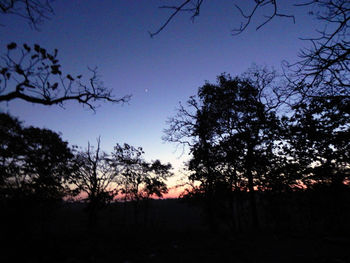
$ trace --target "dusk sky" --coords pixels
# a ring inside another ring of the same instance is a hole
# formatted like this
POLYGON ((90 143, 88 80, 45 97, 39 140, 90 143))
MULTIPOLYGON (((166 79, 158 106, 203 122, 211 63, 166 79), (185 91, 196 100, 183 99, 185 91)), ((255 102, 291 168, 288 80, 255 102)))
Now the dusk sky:
MULTIPOLYGON (((242 18, 231 1, 205 1, 202 7, 200 16, 192 24, 189 14, 183 13, 178 16, 157 36, 150 38, 148 31, 156 31, 170 14, 169 10, 158 9, 162 4, 175 1, 145 0, 103 1, 91 0, 57 1, 52 4, 55 15, 39 27, 40 31, 32 30, 24 20, 12 16, 2 17, 0 23, 1 44, 3 48, 10 42, 34 44, 38 43, 50 51, 57 49, 63 72, 77 74, 86 73, 87 66, 97 67, 105 86, 113 89, 116 97, 131 94, 132 98, 128 104, 121 105, 117 104, 101 103, 96 113, 76 103, 67 103, 64 110, 57 106, 50 107, 31 104, 20 100, 0 104, 0 110, 16 116, 28 126, 44 127, 62 133, 62 138, 71 144, 86 148, 88 141, 96 145, 96 137, 101 136, 102 149, 110 153, 116 143, 127 143, 144 148, 146 160, 159 159, 164 162, 171 162, 176 169, 189 157, 185 155, 179 158, 181 151, 175 152, 176 145, 162 142, 162 137, 167 118, 174 115, 178 103, 186 101, 189 96, 196 94, 198 88, 207 81, 214 82, 217 75, 226 72, 234 76, 242 73, 254 63, 271 67, 280 70, 282 60, 295 61, 299 49, 308 43, 297 38, 314 36, 316 22, 308 13, 308 8, 295 8, 284 1, 281 12, 295 15, 296 24, 289 18, 277 18, 256 32, 255 27, 262 18, 263 13, 258 13, 248 30, 237 36, 231 36, 231 29, 239 27, 242 18)), ((249 10, 253 6, 242 4, 242 9, 249 10)), ((235 1, 239 2, 253 4, 253 1, 235 1)), ((266 13, 272 10, 266 9, 266 13)))

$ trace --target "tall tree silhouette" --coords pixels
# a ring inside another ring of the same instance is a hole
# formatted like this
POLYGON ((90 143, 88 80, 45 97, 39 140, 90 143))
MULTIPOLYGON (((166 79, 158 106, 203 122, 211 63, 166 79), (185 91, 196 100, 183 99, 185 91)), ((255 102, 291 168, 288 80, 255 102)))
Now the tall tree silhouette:
POLYGON ((258 227, 258 221, 255 192, 261 180, 269 170, 271 156, 274 156, 274 142, 277 138, 279 127, 279 122, 272 108, 268 108, 262 101, 264 92, 263 88, 255 87, 252 80, 245 78, 233 78, 228 75, 222 74, 217 78, 217 84, 208 83, 199 89, 197 101, 193 96, 188 103, 193 107, 192 111, 181 108, 177 115, 169 121, 170 126, 166 131, 165 140, 182 142, 185 136, 192 137, 191 146, 191 152, 193 156, 189 164, 189 169, 194 172, 189 179, 200 181, 207 196, 211 200, 215 195, 220 193, 221 189, 215 190, 217 186, 227 185, 229 190, 249 190, 252 219, 254 227, 258 227))
POLYGON ((53 213, 57 210, 64 198, 70 190, 68 183, 71 172, 73 156, 72 152, 67 142, 63 141, 60 135, 50 130, 31 127, 23 127, 21 123, 16 119, 6 114, 0 113, 0 161, 0 206, 5 216, 0 221, 9 229, 2 229, 2 231, 7 232, 7 238, 28 238, 29 232, 38 227, 38 235, 45 239, 48 237, 48 225, 52 218, 53 213), (17 228, 21 225, 20 232, 17 228))
POLYGON ((97 147, 95 150, 89 143, 87 150, 76 153, 74 172, 71 177, 70 183, 76 186, 74 192, 83 194, 81 196, 87 195, 86 199, 88 204, 87 208, 89 216, 89 227, 92 231, 96 230, 98 215, 99 210, 104 207, 111 201, 117 193, 112 187, 112 183, 116 181, 117 174, 114 172, 112 164, 108 154, 102 151, 100 147, 100 137, 97 140, 97 147))

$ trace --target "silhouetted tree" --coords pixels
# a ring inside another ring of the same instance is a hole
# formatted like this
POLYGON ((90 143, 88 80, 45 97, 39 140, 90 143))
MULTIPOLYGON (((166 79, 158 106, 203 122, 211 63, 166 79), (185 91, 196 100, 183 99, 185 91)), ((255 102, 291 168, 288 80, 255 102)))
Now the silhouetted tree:
MULTIPOLYGON (((266 100, 267 85, 256 87, 254 79, 244 78, 232 78, 228 75, 223 74, 218 77, 217 84, 207 83, 198 90, 198 100, 192 96, 188 102, 192 109, 186 110, 182 105, 177 115, 169 121, 170 126, 166 131, 166 140, 180 143, 190 139, 192 158, 189 163, 189 169, 193 172, 189 179, 200 181, 209 202, 222 193, 224 189, 229 193, 236 189, 238 191, 245 189, 249 191, 253 224, 258 227, 255 191, 260 185, 261 180, 269 173, 270 162, 274 159, 274 142, 278 139, 279 127, 279 121, 274 112, 275 107, 267 107, 272 100, 266 100)), ((209 207, 209 213, 213 209, 209 207)))
POLYGON ((164 164, 163 164, 158 160, 156 160, 149 163, 148 164, 148 177, 145 178, 144 196, 147 200, 148 199, 153 196, 159 197, 160 198, 164 196, 162 195, 168 193, 168 189, 165 181, 174 174, 171 171, 172 167, 170 163, 164 164))
POLYGON ((53 214, 69 191, 68 179, 71 173, 73 154, 67 142, 63 141, 60 135, 50 130, 31 127, 23 127, 21 123, 16 119, 6 114, 0 113, 0 174, 0 203, 3 216, 1 220, 2 231, 7 232, 8 238, 27 238, 31 231, 39 227, 39 237, 47 240, 48 236, 48 224, 52 218, 53 214))
POLYGON ((31 127, 27 128, 23 128, 18 120, 6 114, 1 113, 1 132, 3 136, 1 136, 1 187, 6 189, 7 193, 6 197, 10 197, 10 193, 14 195, 20 194, 34 199, 37 204, 48 202, 61 200, 66 193, 67 189, 65 183, 70 175, 70 162, 73 156, 67 142, 62 141, 60 135, 50 130, 31 127))
POLYGON ((305 185, 312 188, 313 185, 319 183, 330 185, 338 188, 344 186, 345 180, 348 180, 350 173, 349 167, 350 159, 349 153, 350 147, 350 132, 349 128, 350 112, 350 100, 346 98, 337 97, 327 98, 314 98, 308 103, 301 103, 294 107, 296 112, 291 118, 289 132, 290 136, 288 140, 289 145, 288 150, 284 152, 290 157, 290 162, 297 163, 299 168, 299 177, 305 185))
POLYGON ((114 148, 113 157, 115 164, 116 169, 116 173, 120 173, 119 184, 122 195, 124 195, 124 201, 129 201, 133 200, 137 202, 142 199, 142 194, 141 189, 145 173, 146 173, 146 166, 141 156, 145 153, 141 147, 136 148, 128 144, 121 145, 117 144, 114 148))
POLYGON ((66 195, 67 185, 65 183, 70 175, 70 165, 73 155, 69 147, 67 142, 62 141, 60 135, 50 130, 30 127, 23 130, 23 136, 25 148, 24 149, 23 163, 21 167, 23 170, 24 179, 24 184, 29 185, 37 199, 38 202, 46 200, 61 200, 66 195), (30 183, 26 178, 30 178, 30 183))
POLYGON ((77 153, 75 159, 75 170, 71 177, 70 183, 76 187, 74 191, 81 194, 81 196, 87 195, 86 200, 88 204, 87 208, 89 216, 89 228, 93 231, 95 231, 97 224, 97 219, 99 210, 104 207, 110 202, 111 202, 117 193, 111 184, 115 181, 118 174, 115 173, 111 164, 111 160, 107 153, 103 152, 100 147, 100 137, 97 140, 97 146, 96 151, 89 143, 87 150, 77 153))
POLYGON ((124 202, 131 201, 134 203, 134 211, 135 223, 138 224, 139 211, 140 201, 144 201, 145 205, 145 222, 147 221, 148 215, 148 199, 155 196, 160 198, 169 191, 166 185, 166 179, 173 175, 170 171, 172 167, 170 164, 163 164, 158 160, 151 162, 146 162, 143 158, 144 150, 140 147, 137 148, 128 144, 121 145, 117 144, 114 148, 113 157, 117 173, 119 173, 119 177, 118 181, 120 192, 123 196, 124 202))
POLYGON ((0 102, 21 99, 28 102, 45 105, 58 105, 62 106, 66 101, 76 101, 87 106, 95 111, 97 101, 106 101, 114 103, 120 103, 127 102, 131 96, 125 96, 120 98, 116 98, 112 95, 112 91, 106 88, 100 80, 98 75, 96 69, 89 69, 92 74, 90 78, 84 81, 82 75, 72 76, 70 74, 64 75, 61 70, 61 66, 57 58, 57 49, 52 53, 47 52, 47 50, 36 44, 32 48, 26 44, 19 48, 16 43, 7 44, 7 51, 2 57, 2 65, 0 67, 0 102))
POLYGON ((20 122, 16 119, 5 113, 0 113, 0 137, 1 141, 0 146, 0 156, 1 160, 0 173, 0 178, 1 200, 4 200, 10 196, 12 192, 11 189, 13 188, 10 182, 10 178, 20 174, 21 166, 21 156, 23 155, 22 130, 22 126, 20 122))
POLYGON ((124 196, 125 201, 129 200, 134 200, 139 201, 146 198, 150 198, 152 196, 162 197, 168 190, 164 181, 171 176, 171 164, 163 164, 158 160, 149 163, 144 160, 142 156, 145 153, 141 147, 136 148, 128 144, 121 145, 117 144, 114 148, 113 156, 115 164, 120 175, 119 181, 121 188, 121 192, 124 196))

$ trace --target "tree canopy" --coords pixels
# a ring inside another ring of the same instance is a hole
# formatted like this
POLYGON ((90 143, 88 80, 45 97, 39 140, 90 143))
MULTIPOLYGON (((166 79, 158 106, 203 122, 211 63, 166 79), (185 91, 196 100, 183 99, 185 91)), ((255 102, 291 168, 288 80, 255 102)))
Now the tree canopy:
POLYGON ((23 127, 21 123, 16 119, 6 114, 0 113, 1 139, 1 186, 3 198, 9 198, 23 196, 27 196, 34 199, 39 202, 62 200, 69 190, 67 182, 71 174, 71 162, 73 158, 72 150, 68 147, 68 143, 62 140, 60 135, 50 130, 31 127, 23 127))

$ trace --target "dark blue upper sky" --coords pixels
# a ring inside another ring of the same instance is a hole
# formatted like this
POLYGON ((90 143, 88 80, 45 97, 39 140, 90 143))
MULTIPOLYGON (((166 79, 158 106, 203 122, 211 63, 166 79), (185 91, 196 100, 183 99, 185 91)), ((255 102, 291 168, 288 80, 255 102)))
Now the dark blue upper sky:
MULTIPOLYGON (((165 30, 153 39, 149 36, 148 31, 155 31, 167 17, 170 12, 156 8, 165 3, 180 1, 138 0, 119 1, 113 0, 58 0, 53 3, 55 14, 51 19, 40 26, 40 31, 33 31, 21 18, 11 17, 2 17, 0 23, 6 25, 0 28, 2 50, 11 40, 20 43, 39 44, 49 50, 58 49, 63 71, 77 74, 86 72, 87 66, 97 66, 106 87, 113 88, 115 95, 133 94, 130 103, 126 105, 101 104, 95 113, 75 103, 66 103, 65 108, 34 105, 18 100, 0 104, 0 110, 8 112, 24 121, 25 125, 30 125, 48 128, 62 133, 63 139, 79 146, 86 147, 88 141, 95 143, 96 137, 101 136, 103 149, 109 152, 116 143, 127 143, 144 148, 148 160, 159 158, 165 162, 169 161, 178 166, 185 158, 177 159, 180 153, 174 153, 175 145, 165 144, 161 140, 166 119, 174 113, 179 101, 185 101, 190 95, 194 95, 199 87, 207 80, 213 82, 218 74, 225 72, 235 75, 242 73, 253 64, 272 66, 279 70, 282 60, 295 61, 299 49, 308 43, 297 38, 313 35, 316 23, 308 14, 308 8, 294 8, 286 3, 293 1, 282 1, 281 11, 294 14, 296 18, 296 25, 289 19, 276 18, 257 32, 254 27, 262 18, 263 12, 258 13, 249 29, 239 36, 231 36, 231 30, 239 25, 242 19, 233 5, 233 1, 204 1, 200 15, 193 24, 186 13, 177 16, 165 30)), ((241 8, 250 8, 253 1, 235 1, 246 4, 241 8)))

